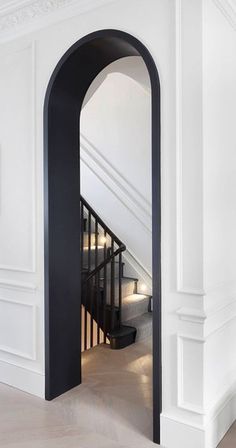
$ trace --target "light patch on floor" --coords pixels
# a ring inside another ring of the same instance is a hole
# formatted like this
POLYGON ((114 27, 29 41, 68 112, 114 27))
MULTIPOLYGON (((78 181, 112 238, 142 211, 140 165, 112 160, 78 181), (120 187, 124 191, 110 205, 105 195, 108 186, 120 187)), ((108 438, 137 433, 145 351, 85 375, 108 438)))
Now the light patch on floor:
POLYGON ((236 446, 236 424, 235 422, 222 440, 220 444, 219 443, 218 448, 235 448, 236 446))
POLYGON ((151 388, 152 366, 151 344, 149 340, 137 343, 120 351, 113 351, 107 346, 101 345, 83 353, 83 382, 80 386, 50 402, 45 401, 4 385, 0 385, 0 448, 149 448, 158 446, 151 442, 152 434, 152 392, 151 388))

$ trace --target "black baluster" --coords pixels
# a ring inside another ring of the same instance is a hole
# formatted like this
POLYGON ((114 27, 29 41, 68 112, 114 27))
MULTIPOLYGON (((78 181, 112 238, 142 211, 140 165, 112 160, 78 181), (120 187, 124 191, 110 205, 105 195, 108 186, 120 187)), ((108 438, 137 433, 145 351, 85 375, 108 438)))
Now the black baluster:
MULTIPOLYGON (((95 281, 96 287, 95 286, 96 301, 96 306, 97 334, 97 344, 101 343, 100 342, 100 306, 99 302, 100 292, 100 271, 97 272, 95 281)), ((97 268, 98 264, 98 222, 96 218, 95 223, 95 268, 97 268)))
MULTIPOLYGON (((106 343, 107 330, 106 319, 106 313, 107 295, 107 263, 104 267, 104 271, 103 290, 103 325, 104 339, 104 343, 106 343)), ((107 249, 106 234, 106 230, 104 230, 104 260, 106 259, 107 255, 107 249)))
POLYGON ((89 210, 88 215, 88 273, 89 273, 91 269, 90 270, 91 266, 91 213, 89 210))
POLYGON ((122 320, 122 253, 119 253, 119 327, 121 326, 122 320))
POLYGON ((84 350, 87 350, 87 314, 88 292, 88 283, 86 283, 86 286, 84 288, 84 321, 84 350))
MULTIPOLYGON (((115 268, 114 257, 112 257, 111 262, 111 268, 110 283, 111 281, 110 288, 110 293, 111 311, 111 330, 114 330, 115 314, 115 268)), ((112 237, 111 244, 111 255, 115 254, 114 253, 114 240, 112 237)))
POLYGON ((100 330, 101 326, 100 317, 100 293, 101 295, 100 288, 100 269, 97 274, 97 286, 96 290, 97 306, 97 344, 100 344, 100 330))
MULTIPOLYGON (((90 348, 94 347, 93 346, 93 312, 94 292, 94 282, 92 277, 89 281, 89 287, 90 307, 90 348)), ((92 240, 91 235, 91 211, 89 214, 89 273, 91 269, 91 244, 92 240)))
POLYGON ((81 273, 83 270, 83 266, 84 250, 84 207, 82 202, 81 204, 81 235, 81 273))

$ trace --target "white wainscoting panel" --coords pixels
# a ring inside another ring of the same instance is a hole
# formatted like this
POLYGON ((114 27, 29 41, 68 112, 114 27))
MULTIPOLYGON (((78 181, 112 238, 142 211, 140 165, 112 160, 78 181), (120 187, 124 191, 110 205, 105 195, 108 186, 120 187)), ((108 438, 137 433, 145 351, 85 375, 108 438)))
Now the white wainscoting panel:
POLYGON ((24 358, 32 360, 36 360, 36 310, 35 306, 29 303, 23 303, 6 299, 0 298, 0 353, 1 351, 24 358))
POLYGON ((34 43, 30 44, 18 49, 1 55, 0 111, 0 232, 0 269, 13 271, 34 272, 35 268, 35 155, 34 102, 34 73, 34 43))
POLYGON ((203 373, 204 347, 205 339, 192 337, 185 335, 178 335, 178 342, 177 346, 178 352, 178 407, 200 414, 204 414, 203 403, 203 380, 204 382, 203 373))
POLYGON ((177 290, 181 293, 203 295, 202 264, 202 186, 202 140, 201 65, 201 47, 198 42, 201 38, 201 30, 199 26, 201 14, 201 3, 194 0, 176 0, 176 158, 176 175, 177 221, 177 290))

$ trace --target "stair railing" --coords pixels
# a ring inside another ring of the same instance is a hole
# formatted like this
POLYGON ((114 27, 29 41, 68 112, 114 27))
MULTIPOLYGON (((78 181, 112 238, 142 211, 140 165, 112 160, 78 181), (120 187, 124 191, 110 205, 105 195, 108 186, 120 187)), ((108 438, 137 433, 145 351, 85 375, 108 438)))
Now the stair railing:
POLYGON ((82 281, 83 329, 83 345, 82 349, 85 350, 101 343, 106 343, 110 333, 120 327, 122 322, 122 279, 123 273, 122 252, 126 250, 126 247, 97 214, 81 195, 80 203, 81 219, 81 267, 82 281))

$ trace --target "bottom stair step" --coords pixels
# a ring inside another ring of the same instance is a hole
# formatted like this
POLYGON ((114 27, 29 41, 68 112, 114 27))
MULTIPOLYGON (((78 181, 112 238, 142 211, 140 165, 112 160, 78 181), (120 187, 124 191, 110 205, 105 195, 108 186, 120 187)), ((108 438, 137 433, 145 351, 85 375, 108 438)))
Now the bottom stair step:
POLYGON ((136 330, 137 329, 132 326, 122 325, 119 329, 115 330, 108 334, 107 335, 107 336, 110 341, 110 345, 111 349, 121 349, 126 347, 134 343, 136 338, 136 330))
POLYGON ((152 335, 152 313, 148 312, 139 316, 124 322, 124 325, 135 327, 137 331, 136 340, 136 342, 143 340, 152 335))

